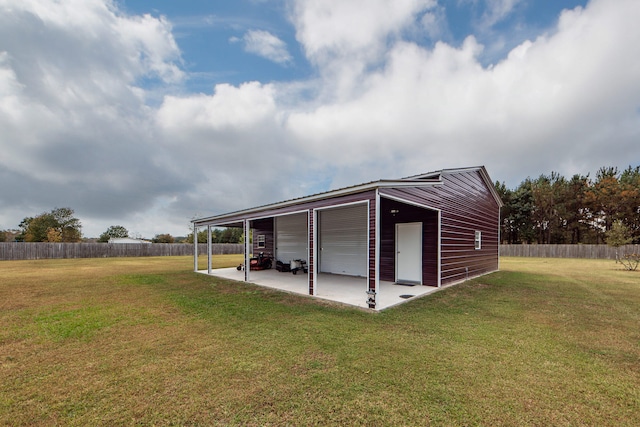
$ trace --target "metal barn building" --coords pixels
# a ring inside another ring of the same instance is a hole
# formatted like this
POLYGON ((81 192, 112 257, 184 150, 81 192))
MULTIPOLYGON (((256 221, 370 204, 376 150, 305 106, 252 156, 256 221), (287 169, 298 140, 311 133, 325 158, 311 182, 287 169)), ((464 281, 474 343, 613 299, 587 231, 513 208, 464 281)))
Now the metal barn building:
MULTIPOLYGON (((382 309, 448 285, 495 271, 499 268, 499 220, 502 203, 484 166, 458 169, 449 169, 393 180, 381 180, 245 210, 193 220, 194 235, 205 226, 209 231, 209 246, 212 227, 243 227, 246 236, 253 231, 253 243, 245 242, 245 265, 250 266, 250 255, 262 252, 273 255, 274 262, 288 263, 292 260, 304 260, 308 267, 308 274, 297 275, 295 284, 282 284, 293 279, 292 275, 268 271, 227 271, 228 277, 352 304, 375 309, 382 309)), ((211 257, 209 253, 207 274, 218 274, 211 267, 211 257)), ((197 244, 195 245, 194 270, 198 270, 197 244)))

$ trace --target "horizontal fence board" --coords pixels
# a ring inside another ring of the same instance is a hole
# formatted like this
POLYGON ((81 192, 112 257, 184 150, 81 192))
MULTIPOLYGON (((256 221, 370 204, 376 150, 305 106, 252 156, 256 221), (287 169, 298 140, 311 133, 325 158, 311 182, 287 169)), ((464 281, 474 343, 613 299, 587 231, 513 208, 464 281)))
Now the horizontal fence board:
POLYGON ((598 259, 616 259, 616 250, 619 255, 635 253, 640 255, 640 245, 627 245, 616 248, 607 245, 585 244, 560 244, 556 245, 552 244, 504 244, 500 246, 500 256, 527 257, 554 258, 575 258, 598 259))
MULTIPOLYGON (((47 259, 82 258, 131 257, 174 256, 194 255, 194 244, 168 243, 136 244, 132 243, 119 244, 99 243, 54 243, 0 242, 0 260, 24 260, 47 259)), ((217 244, 212 244, 211 253, 215 255, 228 254, 243 254, 243 244, 217 244)), ((207 255, 207 244, 198 244, 198 254, 207 255)))
MULTIPOLYGON (((144 244, 73 243, 37 243, 15 242, 0 242, 0 260, 23 260, 46 259, 81 258, 123 257, 168 256, 182 256, 193 255, 194 249, 192 244, 183 244, 179 243, 171 244, 162 243, 144 244)), ((616 248, 605 245, 592 245, 582 244, 574 245, 502 244, 500 248, 500 256, 556 258, 616 259, 616 248)), ((243 244, 214 244, 212 246, 212 254, 216 255, 225 254, 243 254, 243 244)), ((640 254, 640 245, 626 245, 618 248, 618 254, 631 253, 640 254)), ((207 244, 198 244, 198 255, 207 255, 207 244)))

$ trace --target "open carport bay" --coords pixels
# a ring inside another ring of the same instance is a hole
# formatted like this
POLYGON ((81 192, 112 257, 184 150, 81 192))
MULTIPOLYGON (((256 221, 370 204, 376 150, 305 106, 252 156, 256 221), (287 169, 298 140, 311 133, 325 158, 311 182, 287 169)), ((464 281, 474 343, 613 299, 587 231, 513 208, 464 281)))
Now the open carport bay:
MULTIPOLYGON (((316 280, 316 297, 363 308, 367 308, 366 279, 362 277, 320 273, 316 280)), ((284 273, 272 270, 251 271, 249 281, 257 285, 308 296, 308 283, 307 274, 299 273, 295 275, 291 273, 284 273)), ((408 286, 381 281, 377 298, 376 310, 382 310, 424 295, 437 291, 439 288, 432 286, 408 286)), ((244 281, 244 271, 239 271, 235 268, 213 269, 211 275, 233 280, 244 281)), ((207 274, 207 270, 200 270, 199 273, 207 274)))

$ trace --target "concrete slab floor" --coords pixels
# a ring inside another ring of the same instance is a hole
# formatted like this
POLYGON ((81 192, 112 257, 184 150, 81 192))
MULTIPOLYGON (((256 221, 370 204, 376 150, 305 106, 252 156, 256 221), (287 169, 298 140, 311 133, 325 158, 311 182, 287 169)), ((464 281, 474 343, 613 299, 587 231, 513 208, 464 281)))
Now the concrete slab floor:
MULTIPOLYGON (((367 287, 366 278, 320 273, 316 281, 316 297, 364 308, 368 308, 366 291, 367 287)), ((308 274, 302 273, 295 274, 280 272, 272 270, 250 271, 249 282, 257 285, 308 296, 308 274)), ((434 286, 414 286, 398 285, 391 282, 380 282, 380 289, 376 298, 377 302, 375 310, 379 311, 411 300, 441 289, 434 286)), ((210 275, 244 282, 244 271, 238 271, 234 266, 233 268, 214 269, 210 275)), ((200 270, 199 273, 207 274, 207 270, 200 270)))

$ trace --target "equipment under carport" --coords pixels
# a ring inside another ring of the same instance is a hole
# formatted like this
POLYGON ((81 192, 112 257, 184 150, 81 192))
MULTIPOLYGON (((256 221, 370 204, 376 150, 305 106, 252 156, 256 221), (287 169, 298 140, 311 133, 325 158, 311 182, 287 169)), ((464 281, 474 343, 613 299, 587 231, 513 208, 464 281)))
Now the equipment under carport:
POLYGON ((276 263, 276 270, 279 272, 289 272, 291 271, 290 267, 290 263, 283 263, 283 262, 278 260, 276 263))
POLYGON ((292 273, 295 275, 298 271, 302 270, 304 273, 308 273, 308 269, 306 261, 307 260, 303 260, 300 259, 296 260, 292 260, 290 264, 290 268, 292 273))

